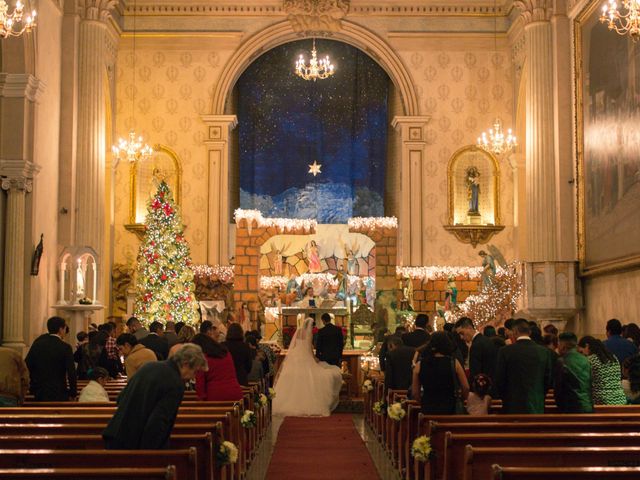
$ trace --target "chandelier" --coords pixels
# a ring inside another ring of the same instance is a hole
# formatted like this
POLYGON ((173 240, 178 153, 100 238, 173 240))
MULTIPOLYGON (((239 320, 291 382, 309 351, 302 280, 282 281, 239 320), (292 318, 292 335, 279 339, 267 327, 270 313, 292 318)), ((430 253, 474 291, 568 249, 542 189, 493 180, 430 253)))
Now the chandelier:
POLYGON ((9 14, 8 12, 9 8, 5 0, 0 0, 0 37, 5 38, 12 36, 18 36, 25 32, 30 32, 35 25, 36 10, 32 10, 30 14, 23 21, 24 5, 20 0, 17 1, 13 12, 9 14), (18 24, 22 24, 22 28, 18 28, 18 24))
POLYGON ((500 118, 494 121, 493 128, 489 129, 488 134, 483 131, 477 142, 477 146, 493 154, 500 155, 515 148, 517 145, 516 137, 512 134, 512 130, 508 129, 505 137, 500 118))
POLYGON ((602 13, 599 19, 601 23, 606 23, 609 30, 614 30, 621 35, 629 34, 634 42, 640 38, 640 0, 622 0, 623 9, 626 10, 626 14, 620 13, 616 0, 609 0, 607 4, 603 5, 602 9, 602 13))
POLYGON ((334 74, 334 66, 330 63, 329 56, 327 56, 323 59, 317 60, 317 53, 315 45, 315 40, 314 38, 311 54, 310 64, 307 66, 306 61, 302 54, 296 62, 295 73, 297 75, 305 80, 313 80, 314 82, 318 79, 325 79, 334 74))
MULTIPOLYGON (((112 145, 112 151, 117 161, 123 160, 127 160, 131 163, 148 159, 153 153, 153 149, 145 143, 142 136, 137 136, 133 129, 129 132, 128 139, 119 138, 118 145, 112 145)), ((135 126, 135 96, 136 90, 135 86, 136 80, 136 3, 134 0, 133 7, 133 78, 132 105, 133 123, 135 126)))

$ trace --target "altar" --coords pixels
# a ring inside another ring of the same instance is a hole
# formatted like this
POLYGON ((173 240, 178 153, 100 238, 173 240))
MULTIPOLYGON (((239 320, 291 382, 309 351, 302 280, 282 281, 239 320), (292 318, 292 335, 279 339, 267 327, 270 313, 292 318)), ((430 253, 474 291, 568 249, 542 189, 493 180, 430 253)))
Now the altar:
POLYGON ((316 321, 317 326, 320 322, 321 316, 325 313, 331 314, 334 320, 335 326, 348 327, 348 320, 349 312, 347 308, 343 306, 336 306, 327 308, 317 307, 300 307, 292 306, 290 307, 281 307, 282 323, 282 327, 287 327, 298 326, 298 315, 302 315, 302 318, 313 317, 316 321))

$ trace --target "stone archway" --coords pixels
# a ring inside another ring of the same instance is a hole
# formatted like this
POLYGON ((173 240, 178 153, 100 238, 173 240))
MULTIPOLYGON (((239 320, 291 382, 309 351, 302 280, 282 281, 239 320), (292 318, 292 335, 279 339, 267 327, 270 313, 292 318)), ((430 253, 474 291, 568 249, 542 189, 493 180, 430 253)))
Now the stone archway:
MULTIPOLYGON (((377 62, 387 73, 398 91, 404 115, 394 118, 393 127, 398 130, 402 145, 398 162, 401 171, 405 171, 400 180, 400 187, 399 215, 403 233, 401 237, 404 243, 403 263, 419 265, 422 260, 423 215, 421 211, 426 196, 421 183, 410 182, 410 177, 420 178, 426 150, 425 128, 429 118, 419 116, 419 102, 411 76, 398 55, 383 39, 363 27, 343 19, 340 30, 331 33, 330 38, 349 44, 363 51, 377 62)), ((225 111, 227 100, 237 80, 253 60, 262 53, 279 45, 302 38, 287 20, 269 26, 244 42, 225 66, 212 95, 211 114, 202 117, 207 129, 205 143, 208 153, 209 167, 209 179, 207 259, 208 264, 227 264, 229 252, 229 226, 230 222, 229 199, 229 166, 231 158, 231 132, 237 124, 237 117, 225 111)))

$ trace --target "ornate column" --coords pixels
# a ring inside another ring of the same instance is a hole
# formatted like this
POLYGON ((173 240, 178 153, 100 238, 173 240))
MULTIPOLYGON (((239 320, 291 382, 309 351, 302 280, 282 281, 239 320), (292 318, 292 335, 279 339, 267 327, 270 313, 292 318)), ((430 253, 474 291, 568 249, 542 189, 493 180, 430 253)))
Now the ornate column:
POLYGON ((24 301, 28 296, 28 284, 25 270, 26 256, 25 244, 27 231, 26 216, 26 194, 32 190, 32 180, 39 169, 31 160, 33 156, 33 146, 35 106, 38 95, 43 87, 41 82, 29 74, 0 74, 0 124, 6 126, 0 133, 0 187, 7 192, 6 226, 4 259, 3 312, 2 345, 19 350, 21 354, 26 345, 24 301))
POLYGON ((426 148, 425 129, 431 117, 427 116, 395 116, 391 126, 400 131, 402 144, 400 167, 400 195, 399 216, 401 256, 401 265, 423 266, 424 250, 424 234, 428 221, 428 210, 423 208, 427 191, 427 184, 424 164, 426 160, 426 148))
POLYGON ((107 78, 106 61, 108 54, 106 47, 107 23, 112 8, 117 4, 117 0, 80 0, 78 8, 80 19, 78 42, 78 102, 77 125, 75 203, 75 234, 74 245, 92 247, 103 262, 105 235, 105 158, 107 146, 105 141, 106 123, 106 113, 105 82, 107 78))
POLYGON ((209 182, 207 245, 207 263, 211 265, 220 264, 226 266, 229 262, 229 226, 230 222, 229 201, 229 186, 230 132, 237 126, 237 117, 233 115, 203 115, 202 119, 207 127, 207 139, 205 143, 208 152, 209 166, 209 182))
MULTIPOLYGON (((526 232, 527 238, 524 271, 526 289, 523 301, 524 311, 542 323, 555 322, 562 328, 567 319, 575 315, 582 303, 574 255, 567 255, 566 248, 560 248, 566 241, 566 232, 560 227, 561 213, 570 207, 561 203, 566 202, 565 179, 567 142, 571 141, 569 136, 560 134, 565 129, 563 113, 567 106, 558 101, 558 97, 565 84, 569 85, 568 70, 559 64, 568 60, 559 56, 554 44, 569 42, 569 30, 554 28, 551 21, 552 15, 564 17, 563 3, 550 0, 521 0, 513 3, 520 9, 525 31, 526 101, 526 232)), ((554 25, 559 25, 556 17, 554 25)))

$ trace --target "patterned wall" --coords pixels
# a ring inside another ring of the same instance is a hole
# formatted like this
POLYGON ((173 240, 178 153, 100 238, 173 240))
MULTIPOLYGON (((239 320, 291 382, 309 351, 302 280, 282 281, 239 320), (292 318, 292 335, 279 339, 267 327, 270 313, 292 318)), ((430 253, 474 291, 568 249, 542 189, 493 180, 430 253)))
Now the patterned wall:
MULTIPOLYGON (((426 265, 476 265, 481 263, 475 248, 460 243, 441 227, 447 222, 447 163, 454 152, 465 145, 474 144, 480 132, 491 126, 496 115, 501 117, 506 128, 513 125, 513 70, 506 45, 499 43, 499 52, 494 54, 492 38, 436 37, 386 37, 386 33, 378 32, 397 51, 415 82, 422 114, 431 116, 427 134, 427 152, 426 173, 429 180, 429 190, 424 207, 432 212, 426 231, 426 265)), ((174 42, 167 37, 137 39, 135 116, 137 130, 142 131, 150 143, 163 143, 177 152, 183 164, 183 213, 187 239, 191 246, 194 263, 206 263, 207 168, 204 142, 205 130, 199 115, 210 112, 212 90, 218 76, 235 47, 236 39, 220 42, 195 37, 174 42)), ((116 180, 116 200, 115 261, 121 263, 134 261, 137 252, 138 239, 122 227, 128 218, 129 190, 128 166, 120 165, 116 180)), ((130 40, 123 39, 120 45, 117 75, 116 133, 121 136, 133 126, 131 103, 133 92, 133 60, 130 40)), ((513 216, 513 173, 506 160, 501 160, 501 217, 506 229, 491 240, 508 260, 515 259, 513 216)))

